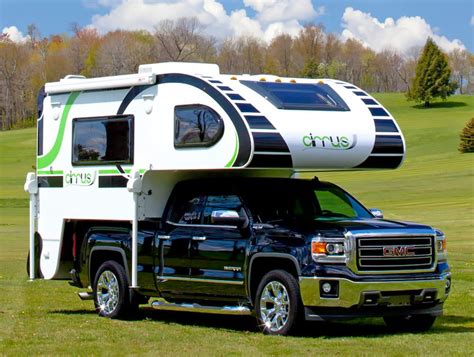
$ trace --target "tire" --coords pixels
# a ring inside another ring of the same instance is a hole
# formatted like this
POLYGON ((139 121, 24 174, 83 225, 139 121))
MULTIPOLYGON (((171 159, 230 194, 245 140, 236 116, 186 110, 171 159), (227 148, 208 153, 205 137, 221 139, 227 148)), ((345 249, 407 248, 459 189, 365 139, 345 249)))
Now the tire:
POLYGON ((135 312, 138 306, 131 304, 128 280, 124 269, 122 265, 114 261, 105 261, 99 268, 94 279, 93 289, 94 303, 99 316, 111 318, 121 318, 130 317, 131 313, 135 312))
POLYGON ((397 316, 384 317, 384 321, 387 326, 391 329, 396 331, 400 331, 421 332, 429 330, 433 325, 436 319, 436 316, 426 315, 419 315, 397 316))
POLYGON ((264 334, 273 335, 287 335, 295 332, 297 327, 302 319, 303 308, 300 295, 299 285, 296 279, 289 273, 283 270, 273 270, 266 274, 261 280, 257 290, 255 301, 256 312, 258 325, 264 334))

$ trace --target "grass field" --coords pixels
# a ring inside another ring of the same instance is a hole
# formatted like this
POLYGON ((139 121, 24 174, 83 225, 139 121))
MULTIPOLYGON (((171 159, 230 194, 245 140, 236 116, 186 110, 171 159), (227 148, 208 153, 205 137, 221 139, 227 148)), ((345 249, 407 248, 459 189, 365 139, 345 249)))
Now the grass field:
POLYGON ((266 355, 315 355, 320 353, 348 355, 473 355, 474 334, 474 155, 457 153, 459 133, 467 120, 474 116, 474 97, 454 96, 449 101, 428 109, 417 108, 406 102, 402 94, 386 94, 376 96, 393 114, 401 126, 407 140, 408 154, 404 165, 399 170, 382 172, 359 172, 321 173, 318 177, 332 181, 348 189, 367 206, 381 208, 387 218, 425 222, 440 228, 447 234, 449 257, 453 273, 453 291, 445 306, 445 314, 430 331, 422 334, 392 334, 385 328, 381 319, 356 320, 344 323, 308 324, 306 334, 296 337, 269 337, 257 332, 253 318, 228 317, 182 313, 168 313, 146 310, 134 321, 120 321, 98 318, 93 311, 92 303, 80 301, 75 295, 76 289, 61 281, 28 281, 25 269, 28 241, 28 201, 23 189, 25 175, 34 163, 34 128, 0 133, 0 355, 56 354, 93 355, 266 355))

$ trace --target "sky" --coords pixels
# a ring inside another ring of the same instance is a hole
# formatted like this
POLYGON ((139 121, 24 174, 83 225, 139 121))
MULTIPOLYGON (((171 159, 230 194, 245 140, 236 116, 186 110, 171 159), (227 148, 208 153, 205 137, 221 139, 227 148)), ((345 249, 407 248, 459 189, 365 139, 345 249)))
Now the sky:
POLYGON ((284 33, 295 35, 307 23, 322 24, 328 32, 337 33, 341 39, 355 38, 374 50, 394 49, 407 56, 417 47, 423 46, 428 36, 432 37, 443 50, 448 51, 458 48, 474 52, 474 0, 286 0, 0 0, 0 31, 9 33, 10 38, 15 41, 24 41, 28 25, 34 23, 43 37, 53 34, 71 33, 72 24, 77 24, 82 27, 92 27, 103 33, 119 29, 131 30, 142 29, 153 31, 154 26, 162 20, 167 18, 174 19, 185 16, 196 16, 205 26, 205 31, 218 38, 245 35, 257 36, 268 42, 277 35, 284 33))

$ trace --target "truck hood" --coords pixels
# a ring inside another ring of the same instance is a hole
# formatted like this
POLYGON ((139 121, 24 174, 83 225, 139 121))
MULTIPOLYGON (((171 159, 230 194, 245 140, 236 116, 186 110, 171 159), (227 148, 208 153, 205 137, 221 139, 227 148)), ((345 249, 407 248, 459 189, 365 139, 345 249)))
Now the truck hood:
POLYGON ((277 225, 282 229, 286 229, 303 234, 306 236, 312 236, 316 234, 340 236, 347 232, 357 233, 370 231, 374 233, 380 232, 381 234, 400 233, 408 232, 413 233, 414 231, 433 232, 433 228, 429 226, 410 222, 404 222, 382 219, 342 219, 335 219, 315 220, 311 222, 305 221, 288 221, 277 225))

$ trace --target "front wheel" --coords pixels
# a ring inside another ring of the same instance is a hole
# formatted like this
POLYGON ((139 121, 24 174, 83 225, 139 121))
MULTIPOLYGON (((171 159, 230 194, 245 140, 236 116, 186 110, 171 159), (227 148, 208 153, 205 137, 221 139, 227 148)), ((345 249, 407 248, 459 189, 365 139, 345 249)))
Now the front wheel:
POLYGON ((404 331, 421 332, 429 330, 433 325, 436 319, 436 316, 426 315, 410 315, 406 316, 394 316, 384 317, 384 321, 387 326, 392 329, 398 331, 404 331))
POLYGON ((95 276, 93 288, 94 302, 96 309, 100 316, 112 318, 122 318, 127 316, 130 312, 134 310, 130 300, 130 294, 128 290, 128 279, 122 265, 114 261, 105 261, 99 268, 95 276))
POLYGON ((302 306, 298 282, 292 275, 285 271, 281 270, 273 270, 266 274, 262 279, 258 287, 257 291, 255 304, 258 324, 263 333, 271 335, 286 335, 294 332, 301 318, 302 310, 302 306))

